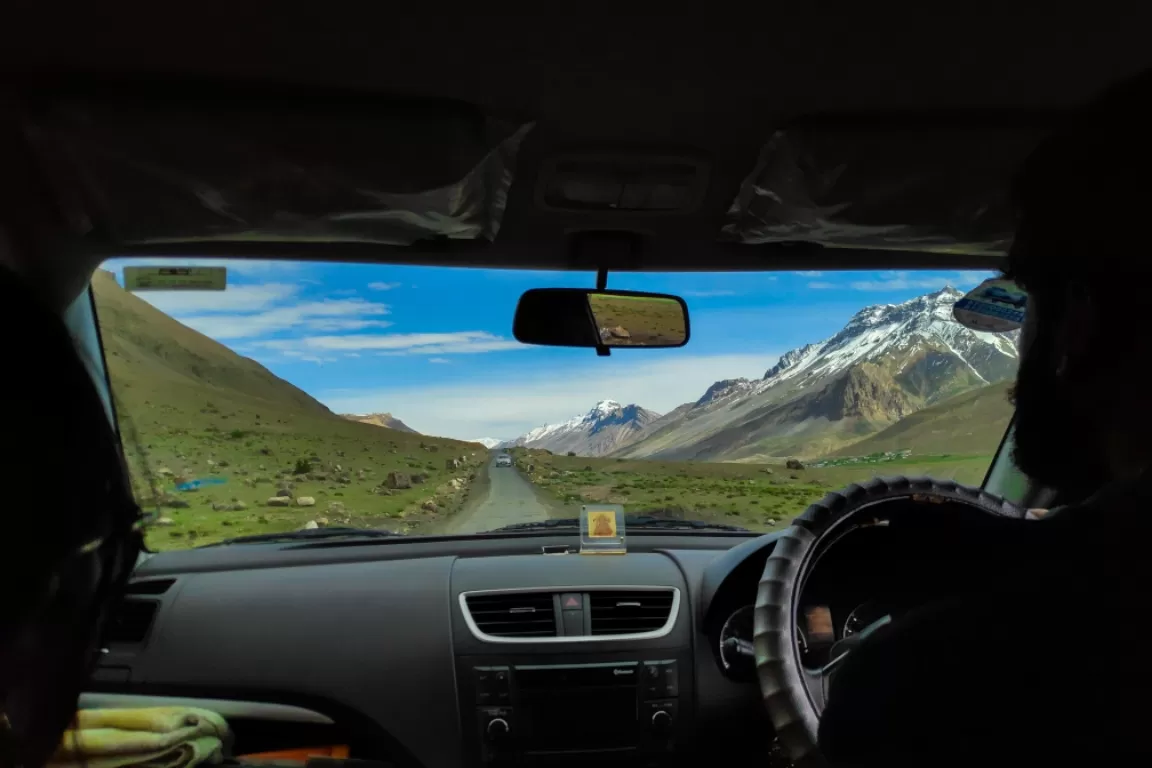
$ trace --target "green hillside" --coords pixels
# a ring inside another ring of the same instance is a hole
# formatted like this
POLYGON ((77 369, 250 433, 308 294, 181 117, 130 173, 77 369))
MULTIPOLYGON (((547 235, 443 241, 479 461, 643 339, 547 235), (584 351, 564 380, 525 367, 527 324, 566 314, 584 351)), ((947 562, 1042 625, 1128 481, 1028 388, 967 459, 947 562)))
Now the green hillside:
POLYGON ((1004 381, 967 392, 925 409, 913 413, 874 435, 835 452, 833 456, 864 456, 876 453, 910 450, 913 456, 936 455, 993 455, 1006 431, 1013 412, 1007 396, 1013 382, 1004 381))
POLYGON ((157 511, 161 519, 149 532, 148 544, 155 549, 184 548, 245 534, 293 530, 307 523, 379 527, 417 532, 438 525, 465 500, 470 478, 488 454, 481 445, 430 437, 347 420, 259 364, 185 326, 119 287, 112 275, 101 270, 92 281, 103 342, 136 493, 147 511, 157 511), (403 472, 416 481, 407 488, 388 488, 389 472, 403 472), (292 506, 269 506, 268 500, 283 489, 292 493, 292 506), (198 490, 180 490, 178 486, 198 479, 205 484, 198 490), (452 458, 466 460, 458 470, 445 467, 452 458), (314 499, 313 506, 299 506, 301 497, 314 499))

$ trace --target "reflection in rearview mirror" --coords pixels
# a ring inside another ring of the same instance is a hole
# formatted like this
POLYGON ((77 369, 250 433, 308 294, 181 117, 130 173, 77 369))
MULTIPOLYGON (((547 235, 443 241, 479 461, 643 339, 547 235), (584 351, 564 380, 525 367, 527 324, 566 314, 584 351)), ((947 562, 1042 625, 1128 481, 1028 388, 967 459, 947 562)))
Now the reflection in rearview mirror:
POLYGON ((588 301, 602 345, 610 347, 638 346, 643 347, 674 347, 684 345, 687 335, 686 314, 680 301, 672 297, 649 295, 635 295, 604 293, 589 293, 588 301))
POLYGON ((680 347, 686 344, 690 335, 687 307, 681 298, 672 295, 637 292, 564 288, 531 289, 521 296, 513 323, 513 335, 518 341, 529 344, 556 346, 611 348, 627 347, 640 348, 680 347))

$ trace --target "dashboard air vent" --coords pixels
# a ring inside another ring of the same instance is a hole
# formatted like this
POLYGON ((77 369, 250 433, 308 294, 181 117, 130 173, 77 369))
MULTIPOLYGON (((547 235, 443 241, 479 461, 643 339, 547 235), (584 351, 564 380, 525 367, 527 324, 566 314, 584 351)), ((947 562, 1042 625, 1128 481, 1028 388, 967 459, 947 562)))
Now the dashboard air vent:
POLYGON ((146 600, 123 599, 113 610, 105 631, 105 643, 110 644, 141 644, 146 639, 159 606, 158 601, 146 600))
POLYGON ((467 608, 477 629, 484 634, 499 637, 549 637, 557 635, 553 595, 549 592, 525 592, 476 595, 469 595, 466 599, 467 608))
POLYGON ((590 592, 589 597, 591 635, 621 635, 645 633, 662 629, 669 620, 674 602, 674 593, 670 590, 653 590, 649 591, 610 591, 590 592))
POLYGON ((169 590, 176 581, 173 579, 151 579, 133 582, 127 585, 125 593, 131 595, 156 595, 163 594, 169 590))

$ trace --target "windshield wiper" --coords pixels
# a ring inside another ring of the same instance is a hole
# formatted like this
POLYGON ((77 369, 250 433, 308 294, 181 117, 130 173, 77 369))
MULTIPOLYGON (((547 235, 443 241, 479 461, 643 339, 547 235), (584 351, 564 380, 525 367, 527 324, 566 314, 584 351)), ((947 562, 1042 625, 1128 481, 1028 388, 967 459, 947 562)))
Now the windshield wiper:
POLYGON ((304 540, 311 541, 341 538, 378 538, 401 537, 405 535, 385 530, 339 526, 307 529, 302 530, 276 533, 258 534, 235 537, 211 544, 204 545, 200 548, 236 544, 265 543, 283 541, 297 541, 304 540))
MULTIPOLYGON (((625 530, 636 528, 674 530, 710 530, 740 532, 750 532, 748 529, 733 525, 692 520, 680 520, 642 516, 625 516, 625 530)), ((563 518, 540 521, 512 524, 491 530, 487 533, 511 531, 579 528, 579 518, 563 518)))

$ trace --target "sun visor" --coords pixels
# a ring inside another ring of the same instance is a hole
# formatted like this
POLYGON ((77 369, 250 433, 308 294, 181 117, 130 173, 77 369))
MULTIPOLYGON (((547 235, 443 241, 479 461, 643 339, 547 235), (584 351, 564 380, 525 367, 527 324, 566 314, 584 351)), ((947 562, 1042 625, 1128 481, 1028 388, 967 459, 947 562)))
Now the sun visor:
POLYGON ((730 206, 721 239, 749 244, 801 242, 837 247, 989 255, 1005 254, 1012 238, 1014 222, 1007 195, 1011 176, 1042 135, 1038 128, 962 128, 861 123, 861 122, 797 124, 775 133, 764 146, 755 169, 743 180, 738 196, 730 206))
POLYGON ((58 102, 38 113, 29 133, 64 201, 89 224, 85 237, 129 246, 213 241, 408 244, 427 239, 494 239, 500 227, 519 145, 532 126, 493 119, 468 106, 450 103, 420 104, 237 100, 144 102, 58 102))

